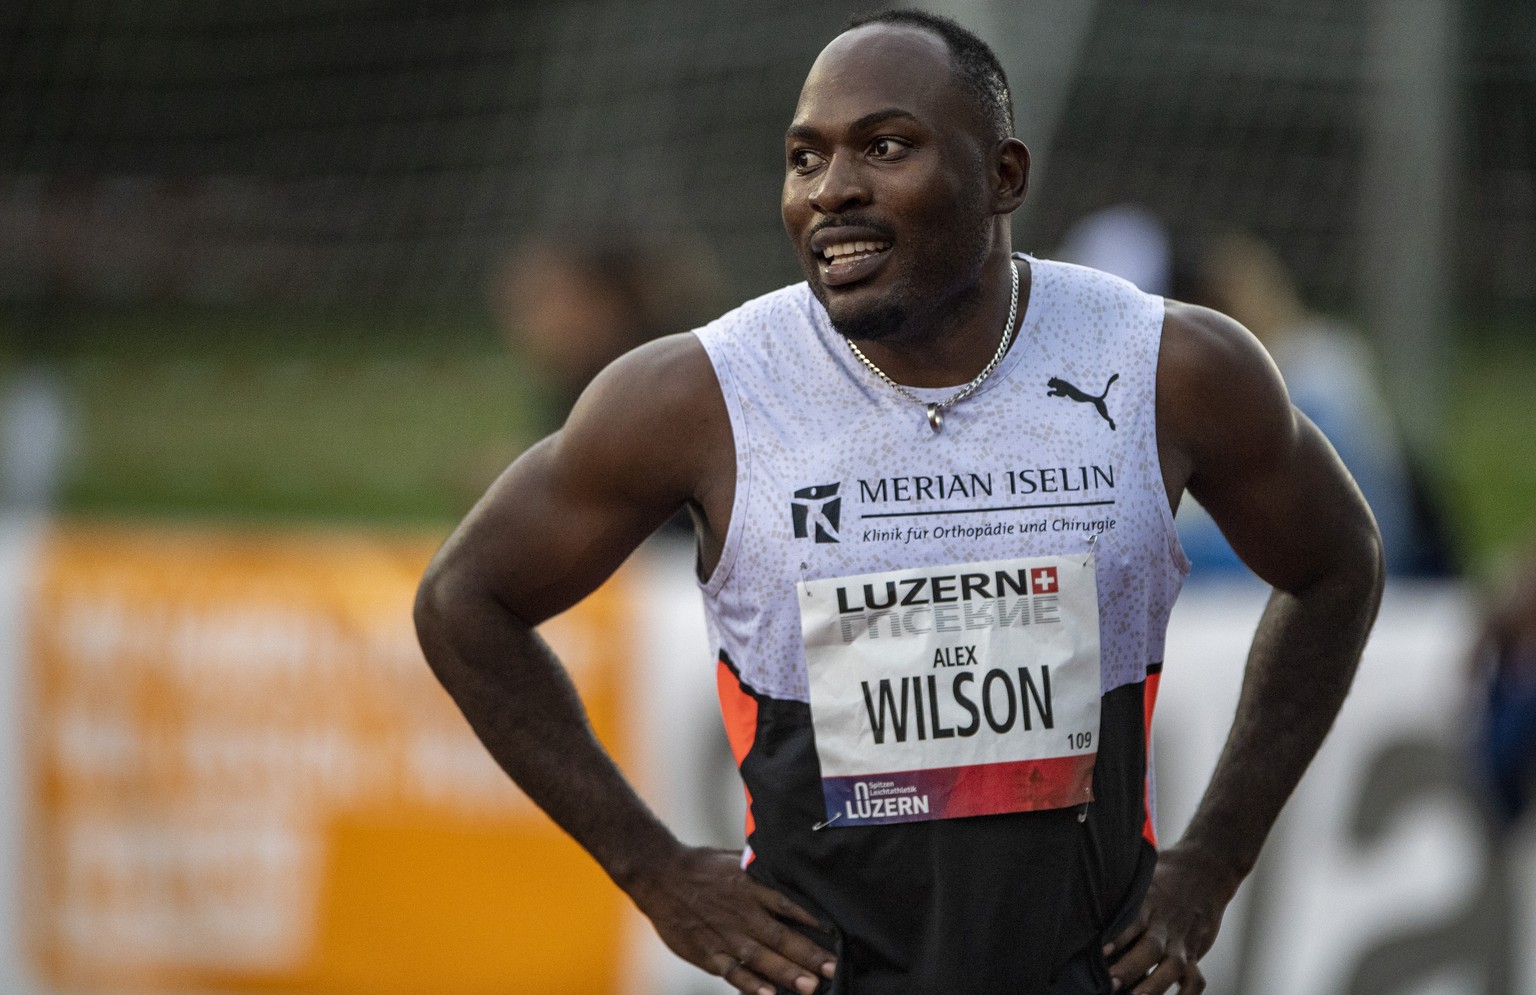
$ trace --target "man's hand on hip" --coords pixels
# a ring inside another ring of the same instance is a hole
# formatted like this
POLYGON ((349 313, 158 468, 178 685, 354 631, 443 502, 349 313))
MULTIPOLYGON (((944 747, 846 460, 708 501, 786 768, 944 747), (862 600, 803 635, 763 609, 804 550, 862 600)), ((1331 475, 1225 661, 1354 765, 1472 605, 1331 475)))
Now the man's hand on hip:
POLYGON ((1232 888, 1198 856, 1175 846, 1162 850, 1147 894, 1135 921, 1105 949, 1116 991, 1137 995, 1162 995, 1177 984, 1180 995, 1195 995, 1205 990, 1205 980, 1197 964, 1213 944, 1225 909, 1232 896, 1232 888))
POLYGON ((812 995, 822 978, 831 978, 835 968, 835 956, 786 923, 791 920, 812 928, 824 928, 815 917, 781 893, 754 880, 741 867, 738 853, 704 847, 682 847, 668 859, 654 866, 627 888, 638 907, 651 921, 662 939, 676 954, 749 995, 771 995, 780 988, 812 995))

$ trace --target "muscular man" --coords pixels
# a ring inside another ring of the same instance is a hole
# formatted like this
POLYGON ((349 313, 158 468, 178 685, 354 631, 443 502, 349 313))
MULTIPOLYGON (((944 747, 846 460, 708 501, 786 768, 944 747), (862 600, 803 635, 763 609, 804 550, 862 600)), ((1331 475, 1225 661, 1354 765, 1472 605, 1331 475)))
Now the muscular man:
POLYGON ((863 21, 832 40, 810 69, 787 134, 782 218, 807 280, 750 302, 697 332, 652 342, 615 362, 587 389, 564 428, 514 462, 448 540, 423 581, 416 617, 426 656, 491 753, 528 795, 592 855, 676 953, 743 992, 1016 993, 1196 992, 1222 913, 1341 706, 1380 596, 1380 546, 1371 514, 1325 440, 1292 407, 1272 364, 1247 331, 1221 314, 1152 297, 1097 271, 1012 254, 1008 218, 1025 197, 1029 153, 1013 135, 1006 83, 991 51, 950 22, 904 11, 863 21), (679 506, 691 510, 723 713, 750 800, 745 857, 680 842, 643 804, 593 737, 569 679, 532 627, 583 598, 679 506), (1158 851, 1148 804, 1146 743, 1170 608, 1187 568, 1171 517, 1186 490, 1212 513, 1244 560, 1275 589, 1255 637, 1231 737, 1186 836, 1158 851))

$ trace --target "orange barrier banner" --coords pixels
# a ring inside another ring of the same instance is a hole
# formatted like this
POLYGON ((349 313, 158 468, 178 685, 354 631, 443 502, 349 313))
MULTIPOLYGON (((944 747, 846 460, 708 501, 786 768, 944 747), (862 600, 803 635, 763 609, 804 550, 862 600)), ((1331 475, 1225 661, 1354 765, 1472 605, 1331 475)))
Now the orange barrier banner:
MULTIPOLYGON (((488 757, 422 660, 410 623, 410 600, 435 542, 327 532, 257 533, 76 525, 57 528, 47 542, 31 608, 26 713, 31 797, 25 870, 28 946, 41 978, 54 987, 82 991, 286 991, 317 995, 606 993, 618 990, 625 900, 587 857, 521 795, 488 757)), ((572 670, 599 734, 624 763, 623 688, 633 641, 625 573, 543 631, 572 670)))

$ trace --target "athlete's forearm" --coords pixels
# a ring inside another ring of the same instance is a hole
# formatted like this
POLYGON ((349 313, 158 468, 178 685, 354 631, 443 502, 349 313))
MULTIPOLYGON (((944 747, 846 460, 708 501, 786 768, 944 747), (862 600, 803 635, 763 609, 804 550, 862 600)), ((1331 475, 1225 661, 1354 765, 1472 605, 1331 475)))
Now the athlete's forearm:
POLYGON ((646 806, 594 734, 577 691, 563 666, 536 632, 487 593, 469 591, 434 572, 424 581, 414 610, 418 636, 430 666, 496 762, 531 799, 595 858, 613 880, 627 891, 638 869, 681 846, 674 836, 646 806))
POLYGON ((1200 854, 1234 889, 1252 868, 1280 811, 1323 742, 1345 700, 1379 603, 1382 585, 1378 545, 1361 551, 1349 567, 1338 569, 1297 593, 1273 592, 1254 637, 1232 730, 1206 792, 1179 847, 1200 854))
POLYGON ((580 698, 567 673, 537 633, 484 591, 455 587, 435 568, 421 586, 415 613, 418 633, 427 660, 492 756, 533 801, 592 855, 619 887, 624 889, 671 949, 701 969, 724 978, 741 991, 792 990, 808 995, 836 971, 835 956, 786 924, 789 920, 816 927, 817 919, 783 895, 755 881, 741 870, 736 855, 682 844, 644 804, 593 734, 580 698))

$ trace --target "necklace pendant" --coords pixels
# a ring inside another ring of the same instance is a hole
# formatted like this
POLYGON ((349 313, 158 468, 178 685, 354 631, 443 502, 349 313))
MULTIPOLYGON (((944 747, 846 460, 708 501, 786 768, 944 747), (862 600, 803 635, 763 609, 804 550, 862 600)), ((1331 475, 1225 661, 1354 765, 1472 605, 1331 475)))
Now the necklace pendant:
POLYGON ((943 415, 942 411, 937 403, 928 403, 926 407, 927 419, 934 433, 937 434, 942 430, 943 424, 943 415))

